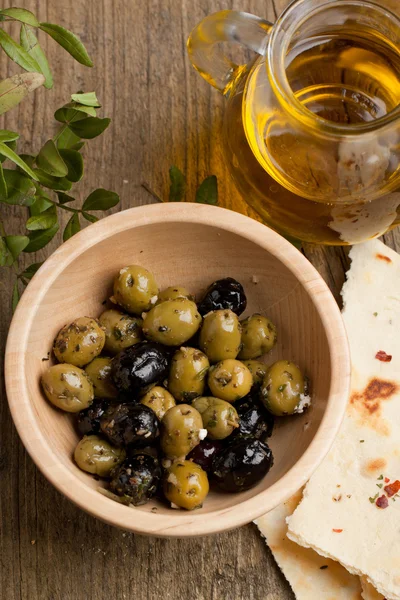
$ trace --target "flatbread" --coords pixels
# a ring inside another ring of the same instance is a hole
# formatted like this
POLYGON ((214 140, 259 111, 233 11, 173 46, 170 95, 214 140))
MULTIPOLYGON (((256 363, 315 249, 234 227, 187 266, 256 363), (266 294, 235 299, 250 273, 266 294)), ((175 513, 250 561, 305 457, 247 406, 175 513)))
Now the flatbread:
MULTIPOLYGON (((292 514, 302 498, 302 492, 300 491, 285 503, 258 519, 256 523, 260 531, 264 536, 279 566, 289 583, 295 595, 297 600, 362 600, 360 579, 356 576, 352 575, 338 563, 322 557, 312 550, 303 548, 286 538, 287 529, 286 518, 292 514)), ((371 597, 363 600, 376 600, 371 597)))
POLYGON ((306 548, 312 548, 320 554, 340 562, 351 573, 362 576, 388 600, 398 600, 400 596, 400 496, 388 497, 384 490, 387 485, 400 480, 400 256, 378 241, 374 240, 353 248, 350 253, 352 264, 343 291, 344 308, 343 315, 349 339, 353 364, 351 397, 343 424, 332 449, 305 488, 303 500, 288 521, 288 537, 306 548), (388 508, 378 508, 376 501, 383 506, 388 508))
POLYGON ((363 599, 364 600, 385 600, 384 596, 382 595, 370 584, 368 582, 365 578, 361 577, 360 579, 362 588, 362 592, 361 595, 363 599))

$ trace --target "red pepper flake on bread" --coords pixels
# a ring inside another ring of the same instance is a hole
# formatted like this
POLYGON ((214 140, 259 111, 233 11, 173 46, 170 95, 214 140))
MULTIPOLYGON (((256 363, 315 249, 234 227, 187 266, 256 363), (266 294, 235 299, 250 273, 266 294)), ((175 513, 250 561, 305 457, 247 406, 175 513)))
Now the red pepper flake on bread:
POLYGON ((386 496, 382 495, 376 501, 376 506, 379 508, 383 509, 387 508, 389 504, 388 499, 386 496))
POLYGON ((397 480, 392 483, 384 487, 384 490, 389 498, 393 496, 399 492, 400 490, 400 481, 398 480, 397 480))
POLYGON ((375 358, 383 362, 391 362, 392 359, 392 355, 389 355, 384 351, 381 350, 376 353, 375 358))

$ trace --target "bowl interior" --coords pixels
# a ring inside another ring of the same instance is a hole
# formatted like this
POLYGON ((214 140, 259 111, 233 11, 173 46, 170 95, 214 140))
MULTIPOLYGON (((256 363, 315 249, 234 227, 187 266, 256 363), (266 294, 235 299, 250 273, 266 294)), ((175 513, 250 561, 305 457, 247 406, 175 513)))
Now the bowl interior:
MULTIPOLYGON (((136 509, 125 507, 90 491, 97 490, 101 483, 78 469, 71 458, 78 439, 71 416, 55 409, 45 400, 39 385, 40 375, 51 363, 46 360, 54 338, 61 326, 79 316, 99 316, 111 291, 113 276, 126 264, 141 264, 154 273, 160 288, 175 284, 183 285, 199 297, 208 284, 216 279, 227 276, 235 277, 243 284, 249 301, 245 315, 257 312, 266 314, 276 323, 278 330, 278 345, 265 360, 268 364, 282 357, 296 361, 312 381, 313 408, 297 417, 278 419, 270 443, 276 460, 270 472, 255 488, 240 494, 210 493, 202 509, 189 513, 179 512, 180 522, 195 520, 201 529, 201 523, 213 513, 228 510, 263 492, 284 476, 302 456, 312 441, 321 423, 331 387, 331 353, 326 333, 319 313, 310 295, 289 268, 263 247, 243 236, 210 224, 176 222, 135 225, 132 219, 133 227, 113 233, 85 249, 60 271, 56 277, 45 278, 37 305, 31 309, 24 351, 24 382, 31 409, 27 414, 25 424, 22 417, 16 420, 19 431, 30 452, 40 467, 44 454, 35 451, 35 439, 26 440, 22 429, 30 427, 29 418, 34 420, 37 440, 45 438, 49 450, 44 471, 58 488, 79 504, 90 501, 89 511, 96 513, 95 504, 102 502, 102 518, 116 520, 110 515, 120 514, 120 524, 137 531, 141 513, 153 511, 154 533, 157 529, 156 520, 161 515, 177 517, 177 513, 155 501, 136 509)), ((18 400, 12 399, 10 403, 15 418, 18 400)), ((10 360, 21 360, 21 356, 11 356, 10 360)), ((246 515, 241 515, 240 522, 246 522, 246 515)))

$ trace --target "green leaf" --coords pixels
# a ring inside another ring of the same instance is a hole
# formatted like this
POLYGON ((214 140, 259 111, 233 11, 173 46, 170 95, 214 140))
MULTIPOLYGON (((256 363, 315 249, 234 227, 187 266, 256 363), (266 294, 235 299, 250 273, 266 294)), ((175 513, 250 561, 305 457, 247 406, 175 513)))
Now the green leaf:
POLYGON ((45 77, 40 73, 24 73, 15 75, 0 82, 0 115, 15 107, 31 92, 45 83, 45 77))
POLYGON ((5 179, 2 165, 0 164, 0 201, 6 201, 6 200, 8 196, 8 191, 7 184, 5 179))
POLYGON ((28 266, 19 276, 22 279, 31 280, 34 275, 42 265, 43 263, 44 262, 40 262, 38 263, 34 263, 28 266))
POLYGON ((0 15, 5 16, 37 28, 40 25, 39 22, 33 13, 28 10, 21 8, 11 7, 13 8, 8 8, 0 10, 0 15))
POLYGON ((20 298, 20 296, 18 288, 18 280, 16 280, 13 287, 12 298, 12 312, 14 313, 20 298))
POLYGON ((30 56, 27 51, 10 37, 4 30, 0 29, 0 45, 11 60, 15 62, 21 67, 27 71, 32 72, 40 72, 40 68, 38 64, 35 59, 30 56))
POLYGON ((35 252, 41 249, 49 243, 53 238, 56 234, 59 228, 59 224, 57 222, 52 228, 45 230, 39 230, 31 232, 29 235, 30 242, 23 252, 30 253, 35 252))
POLYGON ((79 220, 79 217, 77 213, 74 213, 71 218, 68 222, 64 230, 63 236, 63 240, 64 242, 80 231, 81 228, 79 220))
POLYGON ((19 138, 19 134, 15 132, 8 130, 0 130, 0 142, 9 142, 17 140, 19 138))
POLYGON ((38 179, 34 172, 9 146, 7 146, 4 142, 0 142, 0 154, 1 154, 13 162, 17 165, 30 176, 34 180, 38 181, 38 179))
POLYGON ((14 261, 18 258, 19 254, 25 249, 29 242, 29 238, 26 236, 17 235, 15 236, 6 236, 5 239, 6 244, 12 256, 14 261))
MULTIPOLYGON (((15 151, 17 146, 17 142, 16 141, 13 141, 9 142, 5 142, 5 143, 11 150, 15 151)), ((6 157, 0 154, 0 163, 4 163, 7 159, 6 157)), ((18 170, 18 167, 17 168, 18 170)))
POLYGON ((42 213, 54 205, 49 201, 48 202, 49 198, 41 189, 39 194, 38 191, 35 195, 35 200, 33 204, 29 208, 30 216, 38 215, 42 213))
POLYGON ((83 178, 84 166, 83 159, 81 154, 75 150, 69 149, 61 149, 60 154, 64 162, 67 166, 68 170, 66 177, 69 181, 74 182, 74 183, 79 181, 83 178))
POLYGON ((199 187, 196 192, 195 202, 200 203, 212 205, 218 205, 218 187, 217 178, 214 174, 204 180, 199 187))
POLYGON ((87 93, 80 93, 72 94, 71 97, 72 100, 86 106, 91 107, 99 108, 101 106, 99 103, 95 92, 89 92, 87 93))
POLYGON ((14 205, 31 206, 34 202, 36 189, 34 184, 31 179, 30 179, 21 173, 15 170, 3 169, 4 176, 8 190, 8 195, 6 199, 1 198, 1 201, 10 204, 14 205))
POLYGON ((22 154, 19 154, 20 157, 31 169, 32 167, 33 169, 36 158, 37 157, 29 154, 25 154, 21 153, 22 154))
POLYGON ((170 181, 169 200, 171 202, 178 202, 183 200, 185 194, 186 184, 186 180, 184 175, 177 166, 172 166, 169 170, 170 181))
POLYGON ((86 212, 82 212, 83 217, 88 221, 92 223, 96 222, 99 220, 98 217, 97 217, 86 212))
POLYGON ((71 55, 76 60, 80 63, 86 66, 90 67, 94 66, 83 44, 75 34, 64 28, 58 25, 49 23, 40 23, 40 29, 49 35, 71 55))
POLYGON ((33 31, 24 25, 21 27, 20 38, 20 42, 25 51, 36 61, 40 68, 40 72, 44 75, 45 79, 44 85, 47 89, 51 89, 53 86, 53 77, 46 56, 41 47, 33 31))
POLYGON ((60 204, 65 204, 76 201, 74 200, 76 199, 62 192, 58 192, 57 194, 60 204))
POLYGON ((54 114, 54 118, 59 122, 67 124, 85 119, 87 115, 96 117, 96 112, 94 108, 81 106, 77 106, 71 103, 58 109, 54 114))
POLYGON ((78 151, 82 149, 84 147, 85 143, 84 140, 73 145, 70 149, 78 151))
POLYGON ((14 261, 12 255, 9 250, 8 248, 4 237, 0 237, 0 267, 10 266, 12 265, 14 261))
POLYGON ((119 196, 114 192, 99 188, 92 192, 86 199, 83 204, 82 210, 87 211, 102 211, 107 210, 117 205, 119 201, 119 196))
POLYGON ((76 149, 75 146, 80 143, 80 138, 73 133, 69 127, 64 128, 66 129, 62 128, 61 134, 57 137, 57 135, 55 139, 58 149, 64 149, 62 148, 72 149, 72 148, 76 149))
POLYGON ((26 223, 26 229, 30 231, 44 230, 52 228, 57 222, 57 213, 56 208, 53 204, 52 206, 43 212, 37 215, 31 216, 26 223))
POLYGON ((53 190, 62 191, 68 191, 72 188, 72 183, 64 177, 60 178, 54 177, 45 172, 40 169, 33 169, 40 182, 43 186, 53 190))
POLYGON ((92 139, 103 133, 105 129, 110 125, 111 119, 107 118, 89 117, 88 118, 71 124, 70 129, 78 136, 85 139, 92 139))
POLYGON ((36 163, 39 168, 46 173, 52 176, 61 178, 66 176, 68 172, 68 168, 61 156, 53 140, 49 139, 41 149, 36 159, 36 163))

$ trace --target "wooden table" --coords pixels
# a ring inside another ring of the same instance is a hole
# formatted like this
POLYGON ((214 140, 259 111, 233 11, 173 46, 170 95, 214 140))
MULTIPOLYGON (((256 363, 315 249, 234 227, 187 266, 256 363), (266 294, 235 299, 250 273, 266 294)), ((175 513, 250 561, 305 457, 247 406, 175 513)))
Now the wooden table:
MULTIPOLYGON (((82 67, 69 58, 47 37, 43 40, 55 77, 55 88, 50 91, 41 89, 7 115, 1 126, 22 132, 22 147, 25 152, 34 151, 53 134, 53 111, 69 100, 69 95, 81 88, 90 91, 95 89, 112 124, 103 136, 88 144, 86 154, 87 176, 80 186, 82 197, 96 187, 111 188, 120 194, 123 208, 152 202, 152 198, 142 185, 143 181, 160 195, 168 193, 168 168, 175 163, 185 172, 188 180, 187 200, 193 199, 196 187, 206 175, 218 175, 221 201, 225 206, 251 214, 235 190, 222 159, 220 136, 223 99, 190 68, 184 43, 190 31, 206 14, 225 8, 241 9, 273 20, 286 4, 286 0, 142 0, 3 0, 2 7, 18 4, 37 13, 40 20, 62 24, 80 35, 95 63, 93 70, 82 67)), ((175 600, 288 600, 294 597, 253 523, 232 532, 202 539, 186 540, 161 540, 141 537, 119 531, 101 523, 83 513, 56 492, 36 469, 20 442, 9 415, 3 385, 0 409, 0 597, 9 600, 157 600, 161 598, 175 600)), ((304 253, 324 277, 338 301, 348 261, 345 249, 305 246, 304 253)), ((0 345, 3 352, 11 314, 10 303, 12 276, 8 269, 1 269, 1 287, 0 345)), ((1 211, 9 233, 23 233, 22 209, 2 206, 1 211)), ((385 236, 386 243, 400 251, 400 235, 398 230, 385 236)), ((15 71, 9 62, 1 55, 1 79, 15 71)), ((49 249, 27 257, 26 263, 43 260, 49 249)), ((60 234, 50 247, 53 251, 61 241, 60 234)), ((393 9, 399 0, 388 0, 393 9)))

